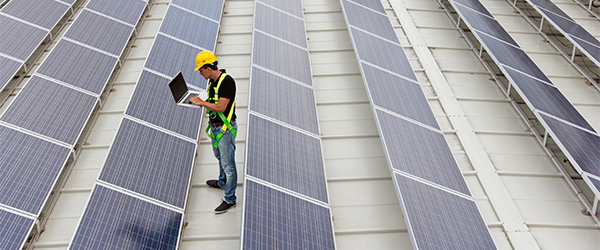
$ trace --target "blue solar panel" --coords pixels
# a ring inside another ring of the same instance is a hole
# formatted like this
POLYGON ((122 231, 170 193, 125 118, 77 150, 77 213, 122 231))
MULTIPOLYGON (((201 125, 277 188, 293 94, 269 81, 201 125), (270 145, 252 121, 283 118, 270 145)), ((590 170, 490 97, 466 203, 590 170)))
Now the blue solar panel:
POLYGON ((21 67, 22 63, 12 60, 2 56, 0 56, 0 90, 4 89, 4 88, 8 82, 12 79, 21 67))
MULTIPOLYGON (((366 0, 351 0, 351 2, 354 2, 362 5, 378 12, 383 14, 387 14, 380 1, 366 0)), ((347 0, 343 0, 345 1, 347 0)))
MULTIPOLYGON (((378 13, 355 4, 349 1, 342 1, 343 5, 349 24, 372 33, 379 36, 394 42, 399 43, 399 41, 394 30, 391 25, 390 21, 385 12, 383 13, 378 13)), ((382 4, 377 3, 378 7, 382 4)))
POLYGON ((224 1, 222 0, 172 0, 170 3, 185 8, 191 11, 202 15, 208 17, 212 19, 220 22, 221 16, 223 11, 223 7, 224 1))
POLYGON ((586 41, 582 40, 577 37, 572 37, 575 44, 597 65, 600 65, 600 46, 595 46, 591 44, 586 41))
POLYGON ((98 94, 102 92, 117 63, 117 58, 98 52, 63 39, 61 39, 39 68, 37 72, 72 85, 92 92, 98 94))
POLYGON ((188 137, 193 139, 197 139, 199 127, 203 112, 203 109, 197 109, 177 106, 174 101, 171 92, 167 86, 170 80, 143 70, 129 105, 125 113, 132 116, 188 137))
POLYGON ((0 15, 0 37, 0 52, 5 54, 25 61, 39 45, 44 39, 47 36, 48 32, 13 19, 0 15))
POLYGON ((303 19, 303 11, 302 2, 297 0, 259 0, 257 1, 268 5, 269 5, 286 12, 295 16, 303 19))
POLYGON ((180 70, 189 86, 190 85, 198 86, 206 90, 207 82, 198 72, 194 71, 195 67, 194 61, 196 55, 202 50, 185 44, 159 34, 156 38, 146 62, 146 67, 169 76, 175 76, 180 70))
POLYGON ((147 4, 145 1, 139 0, 91 0, 86 6, 86 8, 97 11, 104 14, 123 21, 130 24, 135 25, 138 21, 147 4))
POLYGON ((557 141, 571 157, 570 157, 579 168, 584 171, 600 177, 600 136, 585 131, 560 121, 544 114, 540 113, 543 121, 547 126, 552 134, 555 141, 557 141))
POLYGON ((34 223, 32 219, 23 217, 0 209, 0 246, 4 249, 22 249, 26 239, 34 223))
POLYGON ((253 63, 267 68, 284 75, 312 86, 312 76, 310 70, 310 61, 308 51, 304 49, 288 44, 259 32, 254 32, 253 53, 253 63))
POLYGON ((220 24, 210 20, 183 10, 178 8, 171 7, 169 8, 160 28, 160 32, 170 35, 174 37, 209 50, 215 48, 219 25, 220 24))
POLYGON ((184 209, 196 146, 194 142, 187 141, 127 119, 123 119, 101 173, 99 179, 184 209))
POLYGON ((579 25, 573 21, 565 20, 563 17, 555 15, 554 13, 543 10, 541 10, 542 14, 547 17, 548 20, 553 23, 555 27, 556 27, 563 33, 567 33, 577 37, 590 43, 595 44, 599 47, 598 41, 595 37, 584 29, 579 25))
POLYGON ((295 44, 304 48, 307 48, 307 39, 303 20, 297 18, 285 13, 262 4, 256 4, 255 11, 255 29, 263 31, 277 37, 295 44))
POLYGON ((70 153, 70 149, 49 142, 2 126, 0 126, 0 167, 0 199, 0 203, 37 215, 40 211, 46 200, 52 188, 70 153))
POLYGON ((2 8, 2 12, 35 24, 43 27, 47 29, 52 29, 56 24, 65 14, 69 7, 68 5, 52 0, 43 0, 29 1, 26 0, 22 1, 10 1, 7 5, 2 8))
POLYGON ((47 136, 69 144, 75 144, 97 101, 97 98, 41 78, 34 75, 20 92, 18 96, 3 114, 0 120, 47 136))
POLYGON ((505 71, 507 75, 517 87, 525 100, 534 108, 554 115, 585 128, 587 129, 594 130, 585 119, 564 96, 559 89, 522 74, 513 70, 506 68, 505 71))
POLYGON ((486 16, 481 13, 465 7, 461 5, 456 5, 455 10, 459 12, 463 17, 466 22, 472 30, 475 29, 501 40, 507 43, 509 43, 515 46, 519 46, 513 39, 496 20, 490 17, 486 16))
POLYGON ((262 185, 251 180, 246 180, 245 202, 242 245, 242 249, 335 249, 331 219, 331 213, 329 209, 262 185))
POLYGON ((490 17, 491 18, 493 18, 492 14, 483 6, 479 0, 452 0, 451 3, 456 3, 461 4, 468 7, 473 9, 481 13, 490 17))
POLYGON ((470 193, 466 185, 465 181, 444 137, 443 133, 434 131, 381 111, 377 110, 376 114, 378 119, 381 131, 385 131, 382 135, 386 149, 392 168, 396 169, 427 180, 460 192, 470 196, 470 193))
POLYGON ((248 131, 247 140, 247 147, 246 174, 275 184, 285 188, 327 203, 328 201, 324 171, 321 143, 319 139, 282 126, 250 114, 248 127, 253 128, 248 131))
POLYGON ((309 105, 315 102, 314 91, 310 88, 303 86, 254 67, 252 67, 252 75, 251 77, 252 87, 250 91, 251 103, 250 109, 291 125, 318 135, 319 133, 316 108, 314 105, 309 105), (300 104, 309 104, 307 105, 298 105, 300 104))
POLYGON ((85 10, 80 13, 80 14, 75 22, 71 26, 65 36, 115 55, 121 55, 121 54, 133 32, 133 27, 124 24, 110 19, 92 12, 85 10))
POLYGON ((448 250, 481 249, 496 249, 488 229, 479 212, 476 203, 472 200, 467 199, 395 173, 394 176, 403 208, 404 217, 408 225, 409 233, 416 239, 413 243, 415 249, 443 249, 448 250))
POLYGON ((416 81, 416 77, 410 64, 404 52, 402 47, 398 44, 391 43, 361 31, 354 28, 350 28, 352 38, 355 45, 355 49, 360 59, 396 73, 416 81))
POLYGON ((544 13, 549 11, 556 14, 565 19, 575 22, 572 18, 571 18, 564 12, 549 0, 527 0, 531 5, 535 5, 541 8, 545 9, 544 13))
POLYGON ((74 237, 68 249, 177 249, 182 223, 182 214, 148 202, 130 196, 102 186, 96 185, 90 199, 74 237))
POLYGON ((427 100, 419 84, 412 82, 400 77, 381 70, 363 63, 361 64, 363 75, 369 91, 373 104, 420 122, 439 129, 439 127, 427 100))

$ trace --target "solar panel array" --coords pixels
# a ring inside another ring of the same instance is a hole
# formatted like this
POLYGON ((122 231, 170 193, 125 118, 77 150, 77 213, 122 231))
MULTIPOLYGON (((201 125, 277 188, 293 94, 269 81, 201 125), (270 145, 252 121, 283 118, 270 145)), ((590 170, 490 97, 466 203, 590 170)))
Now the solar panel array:
POLYGON ((574 167, 584 178, 596 196, 600 198, 600 182, 590 180, 600 179, 600 136, 586 120, 522 49, 512 41, 509 35, 479 1, 461 1, 450 1, 453 7, 462 18, 510 82, 512 87, 516 90, 549 134, 555 141, 574 167), (494 33, 481 27, 494 27, 494 33))
POLYGON ((108 248, 131 249, 175 249, 179 245, 184 216, 191 180, 203 110, 176 106, 168 86, 169 81, 181 70, 187 82, 195 87, 206 86, 206 81, 198 73, 193 71, 195 55, 202 50, 214 51, 216 45, 221 16, 223 11, 224 1, 206 0, 172 0, 167 10, 134 91, 102 169, 70 245, 69 249, 101 249, 108 248))
POLYGON ((32 55, 36 50, 47 38, 51 38, 53 31, 57 25, 67 14, 72 7, 74 0, 70 3, 66 3, 62 1, 48 0, 33 1, 27 0, 12 0, 0 10, 0 35, 0 72, 0 90, 9 91, 4 89, 12 78, 23 68, 26 72, 26 64, 32 55))
MULTIPOLYGON (((52 190, 60 183, 60 176, 68 162, 78 148, 78 142, 99 102, 120 57, 132 35, 142 13, 146 8, 147 2, 139 0, 129 0, 110 3, 112 9, 95 11, 91 6, 103 6, 108 4, 103 0, 91 0, 72 24, 0 117, 0 184, 2 188, 0 192, 0 207, 6 215, 2 215, 1 234, 8 234, 0 239, 0 246, 10 246, 5 249, 20 249, 26 242, 28 234, 39 232, 39 228, 34 232, 33 222, 44 220, 41 213, 45 207, 50 204, 52 190), (138 16, 129 23, 118 19, 117 11, 134 13, 138 16), (95 34, 89 32, 103 30, 102 36, 110 38, 105 40, 95 34), (106 44, 110 45, 112 50, 107 50, 106 44)), ((70 6, 60 2, 45 0, 30 3, 35 1, 11 1, 2 11, 49 30, 60 18, 70 6)), ((25 59, 26 53, 21 58, 25 59)))
POLYGON ((329 204, 317 115, 305 26, 301 0, 260 0, 255 2, 252 57, 250 79, 246 151, 241 248, 246 249, 335 249, 331 211, 329 204))
POLYGON ((414 73, 384 9, 380 1, 358 1, 340 0, 364 82, 371 104, 386 156, 393 178, 408 230, 415 249, 496 249, 488 229, 468 189, 465 181, 414 73))

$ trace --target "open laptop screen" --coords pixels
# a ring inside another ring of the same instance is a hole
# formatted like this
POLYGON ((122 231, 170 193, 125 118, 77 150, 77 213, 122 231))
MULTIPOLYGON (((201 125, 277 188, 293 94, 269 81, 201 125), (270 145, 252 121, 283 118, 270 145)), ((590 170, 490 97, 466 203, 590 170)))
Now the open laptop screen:
POLYGON ((182 97, 187 93, 188 89, 182 74, 180 71, 170 82, 169 85, 170 89, 175 100, 175 102, 179 102, 182 97))

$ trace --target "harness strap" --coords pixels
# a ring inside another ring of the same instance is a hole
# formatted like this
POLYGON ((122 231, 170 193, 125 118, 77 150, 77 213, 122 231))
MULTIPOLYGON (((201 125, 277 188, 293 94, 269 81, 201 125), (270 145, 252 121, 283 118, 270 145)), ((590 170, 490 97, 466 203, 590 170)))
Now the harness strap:
MULTIPOLYGON (((221 112, 216 112, 208 110, 209 114, 216 114, 220 117, 224 124, 221 129, 217 135, 212 134, 210 127, 210 120, 209 125, 206 130, 206 133, 209 138, 215 139, 214 147, 217 148, 220 140, 224 133, 229 129, 229 130, 236 139, 237 134, 230 123, 233 113, 235 106, 235 101, 234 101, 227 117, 221 112)), ((222 73, 214 90, 214 97, 208 96, 208 100, 214 100, 214 103, 218 103, 218 91, 220 87, 222 82, 227 75, 226 73, 222 73)), ((209 81, 209 83, 208 90, 211 86, 209 81)))

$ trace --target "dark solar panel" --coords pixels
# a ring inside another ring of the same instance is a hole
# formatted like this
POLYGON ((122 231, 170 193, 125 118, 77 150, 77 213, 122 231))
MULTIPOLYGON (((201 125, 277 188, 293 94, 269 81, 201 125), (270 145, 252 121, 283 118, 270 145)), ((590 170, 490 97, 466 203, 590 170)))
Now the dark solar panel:
POLYGON ((360 59, 376 65, 416 81, 416 77, 410 64, 404 52, 402 47, 398 44, 391 43, 353 28, 350 28, 353 41, 354 41, 355 47, 360 59))
POLYGON ((220 24, 210 20, 188 12, 178 8, 171 7, 169 8, 160 28, 160 31, 164 33, 195 45, 209 50, 215 48, 219 25, 220 24))
POLYGON ((578 46, 595 64, 600 66, 600 44, 599 46, 595 46, 587 42, 582 40, 577 37, 572 37, 576 46, 578 46))
POLYGON ((250 180, 246 180, 245 207, 244 212, 242 248, 247 249, 335 249, 331 219, 331 211, 327 208, 270 188, 250 180))
POLYGON ((496 249, 488 229, 479 212, 475 201, 467 199, 395 173, 396 183, 403 208, 403 212, 409 229, 415 240, 413 244, 415 249, 445 249, 450 250, 479 249, 496 249))
POLYGON ((253 53, 253 63, 267 68, 284 75, 312 86, 312 76, 309 68, 310 63, 308 51, 288 44, 259 32, 254 32, 253 53))
POLYGON ((376 113, 380 128, 384 132, 382 135, 390 162, 393 168, 430 181, 468 195, 470 194, 463 177, 450 150, 443 134, 423 127, 392 115, 378 110, 376 113))
POLYGON ((224 0, 172 0, 171 3, 175 5, 180 6, 191 11, 210 18, 220 22, 221 17, 223 10, 223 5, 224 0))
POLYGON ((600 136, 585 131, 555 119, 540 112, 540 115, 552 134, 555 141, 564 148, 570 157, 581 170, 595 175, 600 177, 600 136))
POLYGON ((168 209, 130 196, 96 184, 69 249, 177 249, 182 223, 183 214, 168 209))
POLYGON ((420 122, 439 129, 439 127, 427 100, 419 84, 407 80, 398 76, 396 76, 363 63, 361 64, 363 75, 372 99, 373 104, 420 122))
POLYGON ((52 0, 37 0, 35 1, 10 1, 7 5, 2 8, 1 12, 11 15, 51 30, 56 24, 65 14, 69 7, 68 5, 52 0))
POLYGON ((590 124, 585 119, 564 96, 559 89, 522 74, 510 69, 506 68, 505 71, 512 81, 517 87, 524 99, 534 108, 551 114, 588 129, 593 130, 590 124))
POLYGON ((255 28, 302 47, 307 48, 306 34, 303 20, 291 16, 280 11, 262 4, 256 4, 255 15, 256 15, 255 24, 255 28))
POLYGON ((252 84, 251 93, 251 104, 250 109, 291 125, 318 135, 319 134, 316 107, 312 105, 315 101, 314 91, 310 88, 303 86, 254 67, 252 67, 252 76, 251 80, 252 84))
POLYGON ((169 76, 175 76, 180 70, 188 84, 198 86, 205 89, 207 85, 207 82, 198 72, 194 71, 195 67, 194 61, 196 56, 201 50, 201 49, 187 45, 159 34, 156 38, 154 44, 146 61, 146 67, 169 76))
POLYGON ((477 11, 483 14, 493 18, 492 14, 483 6, 479 0, 452 0, 451 3, 456 3, 461 4, 477 11))
POLYGON ((18 96, 9 107, 2 115, 1 120, 61 141, 70 144, 74 144, 78 138, 94 107, 97 101, 97 98, 41 78, 37 76, 33 76, 21 91, 18 96))
POLYGON ((75 22, 70 27, 65 36, 115 55, 121 55, 121 54, 133 32, 133 27, 124 24, 94 13, 89 11, 84 10, 80 14, 75 22))
MULTIPOLYGON (((385 15, 386 14, 387 14, 380 1, 366 0, 351 0, 351 2, 354 2, 362 5, 376 11, 385 15)), ((344 2, 348 2, 350 1, 344 0, 344 2)))
POLYGON ((71 149, 66 148, 53 143, 1 126, 0 127, 0 167, 0 198, 0 203, 37 215, 40 211, 46 200, 52 188, 70 153, 71 149))
MULTIPOLYGON (((571 36, 579 39, 585 41, 591 45, 595 45, 595 48, 591 47, 585 47, 582 49, 589 48, 593 50, 588 52, 591 54, 596 54, 596 57, 598 57, 598 51, 600 51, 600 42, 591 34, 578 24, 573 21, 566 20, 560 16, 558 16, 548 11, 542 10, 542 14, 558 29, 566 36, 571 36)), ((580 45, 577 42, 576 45, 580 45)))
POLYGON ((472 30, 475 29, 487 34, 495 37, 507 43, 509 43, 515 46, 519 46, 513 39, 496 20, 491 18, 471 9, 464 7, 460 5, 456 5, 455 9, 459 12, 465 21, 470 27, 472 30))
POLYGON ((0 56, 0 90, 4 89, 4 88, 8 82, 12 79, 21 67, 22 63, 0 56))
POLYGON ((169 79, 159 76, 143 70, 129 105, 125 113, 132 116, 193 139, 197 139, 200 122, 204 110, 177 106, 168 87, 169 79))
POLYGON ((0 246, 4 249, 22 249, 26 239, 34 223, 33 220, 25 217, 2 210, 0 210, 0 246))
MULTIPOLYGON (((397 43, 399 43, 399 41, 394 30, 391 25, 390 21, 385 12, 381 13, 377 13, 348 1, 342 1, 343 5, 349 24, 372 33, 381 37, 397 43)), ((378 7, 382 4, 377 3, 378 7)))
POLYGON ((571 18, 553 3, 551 1, 547 0, 527 0, 531 5, 535 5, 546 10, 554 13, 565 19, 575 22, 572 18, 571 18))
POLYGON ((196 145, 192 142, 187 141, 127 119, 123 119, 101 173, 99 179, 184 209, 188 189, 196 145))
POLYGON ((286 12, 290 14, 303 19, 303 11, 302 2, 297 0, 259 0, 257 1, 268 5, 269 5, 286 12))
POLYGON ((0 15, 0 52, 5 54, 25 61, 39 45, 44 39, 47 36, 48 32, 13 19, 0 15))
POLYGON ((587 176, 590 181, 592 185, 596 190, 596 196, 598 192, 599 194, 600 192, 600 177, 597 179, 596 177, 592 177, 589 175, 587 175, 587 176))
POLYGON ((104 14, 123 21, 130 24, 135 25, 138 21, 147 4, 145 1, 139 0, 91 0, 86 6, 86 8, 97 11, 104 14))
POLYGON ((274 123, 258 117, 254 115, 249 115, 249 122, 248 127, 253 128, 248 131, 247 142, 247 147, 246 174, 250 175, 275 184, 285 188, 327 203, 328 201, 320 140, 318 139, 274 123))
POLYGON ((107 55, 62 39, 51 52, 39 68, 37 72, 72 85, 92 92, 98 94, 102 92, 117 63, 117 58, 107 55))

